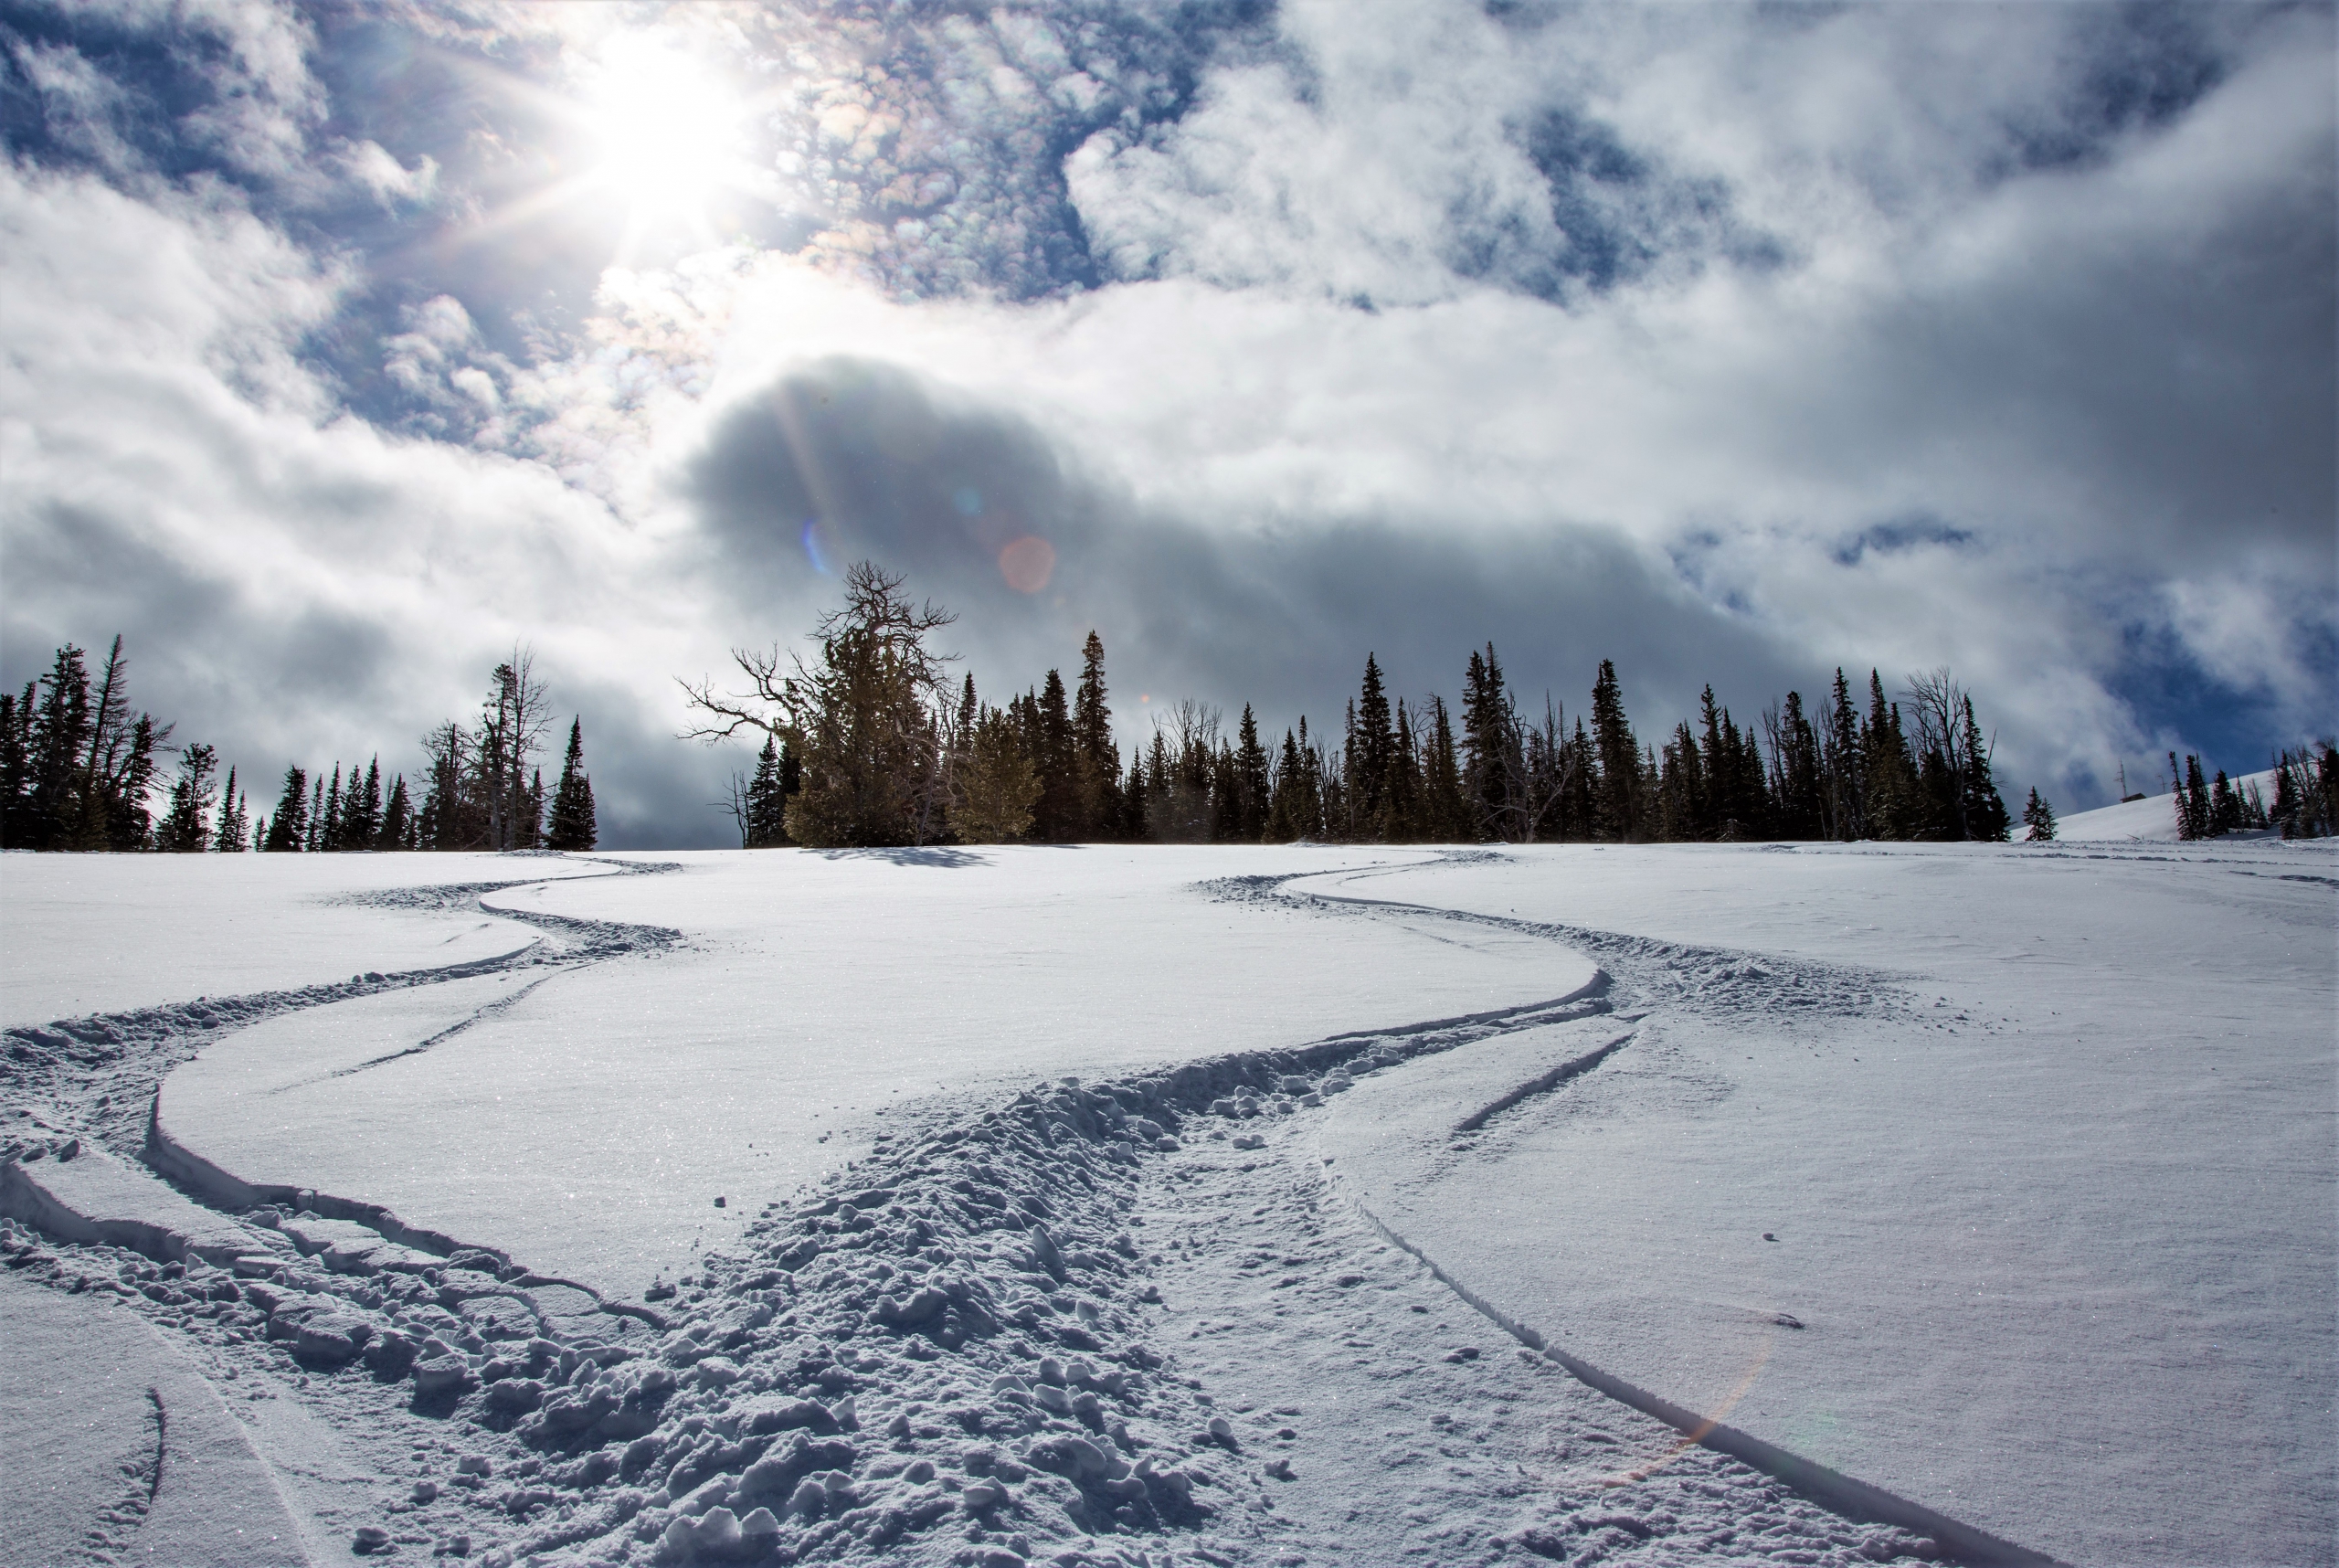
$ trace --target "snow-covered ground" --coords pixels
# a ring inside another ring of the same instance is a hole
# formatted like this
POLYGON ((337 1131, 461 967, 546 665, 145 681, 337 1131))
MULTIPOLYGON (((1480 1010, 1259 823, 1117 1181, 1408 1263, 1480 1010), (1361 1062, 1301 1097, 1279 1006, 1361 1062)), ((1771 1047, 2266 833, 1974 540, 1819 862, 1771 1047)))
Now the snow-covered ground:
MULTIPOLYGON (((1910 1555, 2141 1563, 2327 1562, 2339 1528, 2334 857, 2325 844, 1553 848, 1498 851, 1099 848, 572 858, 8 858, 9 1020, 1 1190, 16 1278, 75 1290, 0 1294, 0 1324, 136 1351, 155 1395, 237 1415, 246 1448, 215 1462, 238 1529, 270 1523, 245 1478, 272 1478, 278 1534, 313 1561, 351 1550, 590 1562, 1862 1562, 1910 1555), (122 1332, 124 1308, 162 1327, 168 1368, 122 1332)), ((0 1563, 35 1563, 56 1539, 108 1561, 153 1561, 174 1513, 86 1478, 164 1454, 135 1399, 114 1399, 39 1449, 58 1486, 11 1478, 44 1529, 0 1532, 0 1563)), ((0 1384, 12 1424, 38 1430, 54 1381, 0 1384)))
MULTIPOLYGON (((2169 842, 2179 842, 2174 800, 2164 781, 2155 792, 2139 800, 2118 802, 2063 818, 2058 824, 2058 838, 2070 842, 2136 841, 2169 842)), ((2275 797, 2274 772, 2271 768, 2231 779, 2237 792, 2256 785, 2263 803, 2270 808, 2275 797)))

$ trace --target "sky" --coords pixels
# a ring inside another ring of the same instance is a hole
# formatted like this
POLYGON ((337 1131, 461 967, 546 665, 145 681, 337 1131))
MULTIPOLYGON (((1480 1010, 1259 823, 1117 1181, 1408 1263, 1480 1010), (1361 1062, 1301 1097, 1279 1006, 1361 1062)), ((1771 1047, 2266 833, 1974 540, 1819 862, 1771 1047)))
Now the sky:
POLYGON ((1526 0, 1064 0, 1043 6, 904 4, 282 5, 220 0, 0 1, 0 681, 19 687, 62 645, 126 641, 134 700, 238 766, 264 804, 284 768, 366 757, 414 772, 426 729, 475 713, 495 663, 525 646, 562 715, 580 715, 607 846, 685 847, 731 839, 717 801, 746 751, 690 744, 678 681, 724 676, 733 649, 800 645, 851 561, 872 558, 960 617, 943 639, 990 698, 1032 686, 1098 630, 1125 745, 1179 698, 1333 726, 1372 652, 1400 695, 1455 694, 1469 652, 1491 640, 1527 704, 1576 712, 1609 657, 1644 739, 1661 739, 1707 684, 1744 720, 1786 692, 1948 666, 1973 691, 2009 796, 2035 784, 2068 812, 2158 776, 2171 748, 2241 773, 2339 717, 2339 215, 2334 11, 2327 5, 1566 5, 1526 0))

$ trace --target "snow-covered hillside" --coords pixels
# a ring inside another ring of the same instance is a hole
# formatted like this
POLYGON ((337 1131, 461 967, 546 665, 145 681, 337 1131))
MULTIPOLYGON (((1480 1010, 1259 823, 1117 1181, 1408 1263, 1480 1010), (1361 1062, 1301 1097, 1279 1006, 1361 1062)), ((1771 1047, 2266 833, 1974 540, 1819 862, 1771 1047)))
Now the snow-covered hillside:
POLYGON ((569 858, 9 859, 9 1031, 0 1324, 59 1351, 0 1371, 13 1444, 0 1561, 320 1561, 360 1554, 575 1562, 1231 1563, 1734 1562, 2319 1563, 2339 1526, 2334 1308, 2334 859, 2326 844, 1557 848, 1499 851, 1097 848, 569 858))
MULTIPOLYGON (((2063 818, 2058 824, 2058 838, 2067 842, 2179 842, 2174 797, 2165 789, 2135 800, 2123 801, 2063 818)), ((2275 792, 2274 771, 2270 768, 2232 779, 2233 788, 2238 792, 2253 785, 2260 791, 2262 802, 2271 806, 2275 792)))

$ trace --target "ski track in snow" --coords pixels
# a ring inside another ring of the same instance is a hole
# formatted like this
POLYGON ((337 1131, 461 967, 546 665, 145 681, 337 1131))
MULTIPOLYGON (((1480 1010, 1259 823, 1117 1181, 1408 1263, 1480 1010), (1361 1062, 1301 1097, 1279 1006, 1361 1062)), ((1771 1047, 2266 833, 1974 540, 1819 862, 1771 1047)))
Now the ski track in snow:
MULTIPOLYGON (((1328 1100, 1361 1075, 1491 1036, 1608 1014, 1898 1012, 1906 1000, 1875 972, 1295 889, 1290 876, 1204 884, 1214 899, 1500 927, 1592 954, 1603 970, 1590 985, 1549 1001, 1189 1063, 1087 1086, 1064 1079, 985 1110, 946 1097, 895 1110, 873 1153, 794 1209, 776 1204, 652 1309, 601 1300, 587 1285, 534 1275, 494 1248, 418 1231, 362 1200, 248 1185, 173 1142, 147 1111, 164 1075, 216 1039, 267 1017, 404 986, 655 953, 681 933, 485 906, 529 879, 363 894, 346 901, 411 909, 478 909, 543 929, 539 943, 497 959, 7 1031, 5 1178, 39 1179, 81 1139, 160 1169, 243 1239, 197 1253, 189 1236, 78 1242, 0 1221, 0 1250, 21 1278, 112 1296, 183 1335, 221 1372, 231 1403, 280 1401, 312 1413, 344 1442, 366 1483, 302 1491, 311 1523, 366 1552, 572 1563, 832 1562, 957 1564, 1786 1562, 1827 1564, 1938 1558, 1938 1540, 1889 1523, 1855 1522, 1865 1499, 1805 1474, 1841 1512, 1679 1431, 1682 1413, 1651 1414, 1511 1323, 1512 1346, 1485 1349, 1491 1311, 1344 1192, 1308 1137, 1328 1100)), ((1626 1029, 1466 1117, 1463 1138, 1633 1046, 1626 1029)), ((91 1555, 125 1561, 135 1521, 122 1518, 91 1555)), ((446 1042, 477 1016, 397 1054, 446 1042)))

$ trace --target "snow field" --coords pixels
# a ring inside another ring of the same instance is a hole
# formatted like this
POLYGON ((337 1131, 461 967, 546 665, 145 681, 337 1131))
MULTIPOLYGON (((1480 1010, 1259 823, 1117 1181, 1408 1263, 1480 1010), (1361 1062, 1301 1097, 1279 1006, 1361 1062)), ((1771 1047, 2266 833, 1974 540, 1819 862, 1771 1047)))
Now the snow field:
POLYGON ((1227 907, 1195 891, 1195 882, 1238 866, 1364 864, 1371 855, 1336 853, 1087 847, 873 856, 743 853, 680 856, 682 874, 512 887, 485 895, 489 908, 689 928, 691 939, 648 960, 564 970, 465 1028, 449 1047, 396 1056, 354 1075, 328 1075, 452 1025, 503 982, 457 997, 355 1000, 261 1026, 210 1048, 172 1077, 164 1100, 175 1137, 246 1179, 365 1196, 449 1234, 487 1239, 539 1269, 631 1297, 736 1235, 759 1200, 788 1194, 864 1152, 896 1108, 928 1097, 1008 1095, 1037 1076, 1083 1075, 1540 1000, 1583 983, 1590 962, 1548 943, 1493 931, 1425 936, 1401 928, 1339 929, 1300 914, 1227 907))
MULTIPOLYGON (((1669 1399, 1980 1527, 2080 1563, 2315 1562, 2336 1520, 2333 1435, 2332 910, 2321 857, 2268 844, 2241 856, 2200 845, 2181 861, 1748 852, 1738 863, 1760 874, 1718 888, 1710 860, 1686 877, 1609 851, 1522 852, 1508 866, 1299 880, 1283 888, 1463 907, 1593 950, 1615 973, 1614 1006, 1654 1010, 1633 1039, 1593 1070, 1466 1130, 1496 1086, 1529 1084, 1580 1051, 1582 1040, 1507 1034, 1402 1070, 1338 1103, 1321 1143, 1363 1202, 1489 1303, 1571 1352, 1669 1399), (1637 930, 1723 930, 1762 954, 1620 943, 1571 923, 1621 921, 1629 903, 1637 930), (1828 989, 1796 952, 1899 959, 1828 989), (1912 876, 1921 890, 1883 931, 1864 916, 1912 876), (2205 1492, 2168 1488, 2171 1467, 2204 1483, 2205 1492)), ((1351 904, 1326 907, 1346 918, 1419 918, 1351 904)))
POLYGON ((355 971, 411 969, 475 960, 526 947, 538 934, 524 926, 484 915, 467 898, 455 909, 421 907, 390 913, 363 894, 467 882, 607 874, 609 867, 573 858, 424 854, 124 855, 10 853, 0 856, 0 947, 9 960, 0 970, 0 1028, 335 982, 355 971))
MULTIPOLYGON (((1877 1560, 1932 1543, 1832 1514, 1529 1359, 1370 1227, 1380 1219, 1473 1295, 1641 1385, 1692 1386, 1770 1345, 1729 1417, 1761 1432, 1811 1413, 1798 1448, 1985 1526, 1932 1482, 2004 1447, 2046 1476, 2006 1535, 2085 1561, 2316 1561, 2330 1534, 2331 1378, 2331 858, 2312 846, 2214 844, 2172 853, 1555 850, 1463 856, 1313 851, 957 852, 917 857, 700 856, 690 873, 485 895, 545 941, 425 988, 397 975, 9 1035, 7 1153, 64 1192, 73 1134, 135 1155, 153 1086, 199 1048, 162 1094, 169 1144, 219 1168, 201 1212, 129 1165, 110 1202, 265 1234, 229 1267, 0 1226, 14 1276, 123 1304, 203 1351, 312 1546, 555 1562, 1189 1563, 1877 1560), (521 1124, 478 1114, 499 1091, 577 1125, 562 1174, 640 1171, 648 1062, 700 1098, 668 1114, 678 1150, 779 1108, 810 1196, 766 1208, 782 1156, 714 1171, 730 1198, 677 1295, 620 1311, 551 1275, 563 1255, 641 1259, 671 1245, 704 1192, 668 1196, 672 1224, 590 1204, 544 1221, 519 1160, 447 1180, 429 1168, 521 1124), (1984 1386, 1971 1422, 1892 1420, 1998 1351, 2013 1379, 2060 1373, 2096 1424, 2027 1432, 2020 1390, 1984 1386), (2186 1334, 2207 1326, 2240 1351, 2202 1372, 2186 1334), (1928 1272, 1995 1267, 1979 1307, 1928 1272), (1730 1316, 1779 1299, 1805 1328, 1730 1316), (2195 1534, 2152 1537, 2181 1507, 2195 1534), (237 1130, 297 1107, 267 1139, 237 1130), (1320 905, 1314 893, 1419 906, 1320 905), (225 1191, 269 1200, 231 1217, 225 1191)), ((478 892, 393 895, 458 909, 478 892)))

